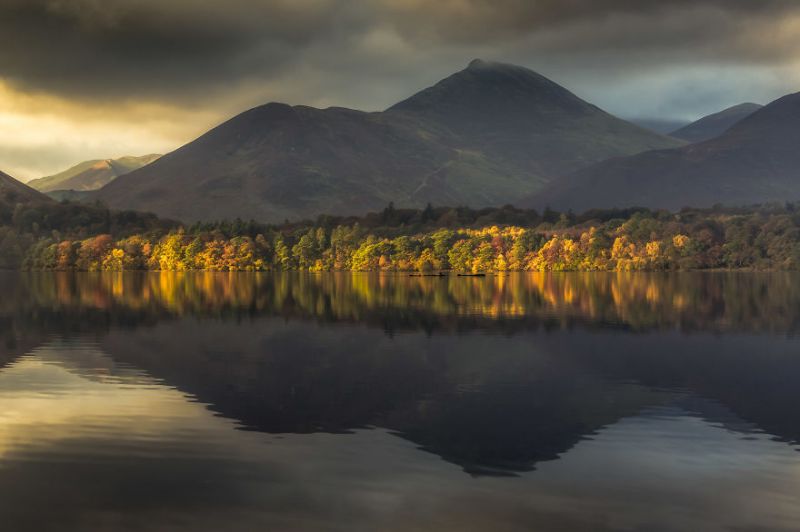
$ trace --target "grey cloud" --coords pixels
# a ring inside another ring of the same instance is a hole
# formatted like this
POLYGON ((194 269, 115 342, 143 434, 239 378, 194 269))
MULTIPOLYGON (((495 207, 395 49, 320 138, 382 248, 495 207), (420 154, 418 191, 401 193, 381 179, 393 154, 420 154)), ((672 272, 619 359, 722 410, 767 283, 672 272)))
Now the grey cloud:
MULTIPOLYGON (((791 0, 549 0, 442 0, 434 3, 423 0, 389 1, 385 2, 388 12, 395 15, 397 23, 404 25, 406 29, 415 28, 420 32, 433 29, 436 36, 473 42, 477 39, 492 40, 507 34, 526 34, 532 31, 552 29, 579 22, 604 23, 610 18, 624 16, 650 19, 649 29, 651 34, 658 34, 659 19, 672 13, 684 13, 702 10, 724 16, 731 15, 743 20, 753 16, 777 16, 787 11, 798 11, 797 3, 791 0)), ((706 34, 711 35, 717 31, 711 18, 705 28, 706 34)), ((685 23, 690 26, 698 21, 686 18, 685 23)))
POLYGON ((150 0, 0 0, 0 70, 2 76, 21 87, 75 97, 125 98, 138 97, 171 97, 201 92, 211 87, 253 76, 268 77, 296 56, 298 51, 315 39, 322 38, 337 6, 332 2, 320 1, 250 2, 243 0, 220 2, 177 0, 166 2, 150 0))
MULTIPOLYGON (((102 103, 151 101, 188 109, 199 105, 216 110, 221 118, 234 109, 271 99, 323 105, 345 105, 372 110, 384 107, 462 66, 475 55, 517 62, 541 71, 591 100, 597 94, 608 94, 631 78, 649 73, 679 73, 681 68, 713 63, 715 67, 730 65, 780 66, 798 59, 797 34, 779 31, 784 20, 800 16, 800 4, 792 0, 437 0, 141 0, 0 0, 0 78, 19 90, 52 94, 76 101, 102 103)), ((764 93, 789 92, 793 87, 765 88, 764 93)), ((670 94, 650 94, 651 98, 674 101, 670 94)))
POLYGON ((0 168, 26 178, 51 173, 84 159, 171 150, 238 111, 272 100, 321 106, 338 105, 377 111, 465 66, 473 56, 511 62, 531 67, 611 112, 624 117, 694 118, 746 100, 763 103, 798 89, 800 53, 800 3, 795 0, 115 0, 0 0, 0 83, 31 98, 24 105, 0 99, 0 113, 25 115, 30 144, 0 147, 0 168), (51 113, 75 133, 67 140, 45 132, 49 122, 36 120, 51 113), (41 139, 31 129, 42 123, 41 139), (47 109, 50 101, 58 101, 58 108, 47 109), (88 125, 102 123, 102 132, 88 125))
POLYGON ((377 57, 363 43, 363 38, 378 29, 395 31, 423 63, 452 50, 480 48, 500 51, 511 42, 528 39, 532 56, 545 53, 561 56, 598 54, 612 50, 617 63, 626 61, 626 54, 640 55, 647 50, 683 55, 692 52, 725 60, 773 58, 785 53, 796 53, 795 45, 776 38, 750 39, 753 28, 767 27, 788 13, 800 14, 798 3, 788 0, 605 0, 441 0, 434 2, 419 0, 228 0, 224 2, 205 0, 0 0, 0 75, 17 86, 76 98, 182 100, 207 95, 248 80, 270 80, 301 64, 320 64, 322 69, 353 73, 365 79, 387 58, 377 57))

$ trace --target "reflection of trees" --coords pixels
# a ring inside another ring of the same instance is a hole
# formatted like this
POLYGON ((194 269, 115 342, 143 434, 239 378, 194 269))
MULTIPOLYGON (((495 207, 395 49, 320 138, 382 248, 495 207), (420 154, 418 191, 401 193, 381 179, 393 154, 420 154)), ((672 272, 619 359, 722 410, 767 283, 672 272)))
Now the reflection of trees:
POLYGON ((9 296, 0 301, 0 314, 17 313, 21 308, 76 309, 153 317, 196 315, 208 316, 281 315, 320 319, 326 321, 375 322, 389 329, 398 328, 430 329, 445 326, 469 327, 472 320, 481 320, 481 327, 507 327, 510 320, 531 320, 564 325, 576 321, 622 325, 635 329, 794 331, 800 321, 800 285, 796 274, 704 273, 691 274, 645 273, 526 273, 474 278, 432 278, 374 274, 245 274, 179 273, 81 274, 57 273, 5 277, 0 280, 9 296))

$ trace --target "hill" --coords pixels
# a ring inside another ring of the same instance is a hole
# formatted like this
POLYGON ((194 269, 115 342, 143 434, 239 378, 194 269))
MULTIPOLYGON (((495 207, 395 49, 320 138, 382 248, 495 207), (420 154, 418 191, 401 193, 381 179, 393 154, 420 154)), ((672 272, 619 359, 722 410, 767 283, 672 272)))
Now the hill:
POLYGON ((83 203, 91 201, 92 191, 62 190, 54 190, 46 193, 47 196, 58 202, 68 201, 74 203, 83 203))
POLYGON ((476 60, 463 70, 383 112, 370 113, 340 108, 321 109, 273 103, 244 112, 172 153, 105 186, 94 196, 112 207, 144 210, 187 221, 240 217, 272 222, 331 214, 356 214, 378 209, 393 201, 397 206, 419 207, 428 203, 488 206, 513 202, 523 194, 535 192, 552 177, 609 157, 676 145, 680 142, 650 132, 607 114, 545 78, 525 68, 476 60))
POLYGON ((674 119, 644 118, 628 118, 629 121, 641 127, 660 134, 667 135, 674 131, 689 125, 690 121, 674 119))
POLYGON ((48 203, 52 201, 46 196, 4 173, 0 171, 0 207, 7 208, 11 208, 18 203, 48 203))
POLYGON ((635 206, 675 209, 687 206, 709 206, 719 203, 730 205, 791 201, 800 198, 800 123, 800 93, 783 97, 745 118, 720 136, 712 140, 675 149, 651 151, 628 157, 609 160, 578 171, 520 204, 579 209, 635 206))
POLYGON ((399 103, 387 110, 387 115, 408 117, 429 127, 446 130, 454 134, 459 148, 479 153, 494 161, 501 161, 515 173, 525 175, 527 181, 542 183, 555 176, 613 156, 636 153, 649 149, 675 146, 679 143, 615 117, 588 103, 554 82, 526 68, 502 63, 473 60, 467 68, 399 103))
POLYGON ((745 103, 728 108, 722 111, 705 117, 670 133, 670 136, 694 143, 706 141, 717 137, 748 116, 762 108, 763 106, 753 103, 745 103))
POLYGON ((117 159, 91 160, 83 162, 57 174, 33 180, 28 183, 29 186, 43 192, 48 193, 56 191, 88 191, 98 189, 120 176, 142 167, 158 159, 161 155, 152 154, 139 157, 128 156, 117 159))

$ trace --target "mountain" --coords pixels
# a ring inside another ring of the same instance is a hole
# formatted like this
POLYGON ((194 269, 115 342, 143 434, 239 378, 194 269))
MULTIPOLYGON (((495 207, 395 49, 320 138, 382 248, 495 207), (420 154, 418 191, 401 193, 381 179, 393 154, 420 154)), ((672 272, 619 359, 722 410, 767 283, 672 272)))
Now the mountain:
POLYGON ((628 120, 632 123, 649 130, 660 134, 667 135, 674 131, 689 125, 692 122, 685 120, 664 119, 654 118, 629 118, 628 120))
POLYGON ((651 151, 628 157, 612 159, 575 172, 520 204, 541 207, 547 205, 561 209, 570 208, 578 211, 593 208, 638 206, 675 209, 687 206, 705 207, 718 203, 733 205, 800 200, 800 106, 800 92, 779 99, 742 120, 720 136, 712 140, 675 149, 651 151))
POLYGON ((91 160, 83 162, 57 174, 29 181, 28 185, 44 193, 69 190, 76 191, 86 191, 98 189, 120 176, 142 167, 158 159, 161 155, 152 154, 139 157, 128 156, 117 159, 91 160))
POLYGON ((508 64, 473 60, 469 67, 393 106, 387 111, 386 115, 407 117, 417 122, 453 133, 460 149, 479 153, 494 161, 501 161, 517 174, 526 175, 526 181, 542 183, 549 178, 616 155, 635 153, 658 147, 674 146, 678 143, 615 117, 586 102, 552 81, 528 69, 508 64))
POLYGON ((42 202, 51 202, 50 198, 26 185, 6 174, 0 171, 0 207, 6 207, 10 208, 19 203, 42 202))
POLYGON ((764 106, 753 103, 744 103, 729 108, 717 113, 705 117, 672 132, 669 135, 692 143, 703 142, 717 137, 745 118, 764 106))
POLYGON ((113 207, 143 210, 186 221, 241 217, 274 222, 323 214, 357 214, 383 208, 391 201, 400 206, 423 206, 429 202, 436 204, 488 206, 514 202, 522 195, 536 191, 552 177, 610 157, 679 145, 680 141, 658 135, 607 114, 549 80, 525 68, 476 60, 463 70, 383 112, 370 113, 341 108, 320 109, 272 103, 242 113, 190 143, 147 166, 111 182, 93 196, 113 207))
POLYGON ((169 154, 147 167, 122 177, 97 192, 96 197, 112 206, 145 210, 187 221, 242 217, 274 221, 326 213, 358 212, 386 205, 389 201, 411 197, 420 179, 442 170, 454 157, 452 151, 429 138, 430 133, 391 122, 379 113, 366 113, 338 108, 322 109, 273 103, 250 110, 215 128, 195 141, 169 154))
POLYGON ((61 202, 65 201, 73 203, 84 203, 91 200, 93 191, 63 190, 56 190, 46 193, 46 195, 57 202, 61 202))

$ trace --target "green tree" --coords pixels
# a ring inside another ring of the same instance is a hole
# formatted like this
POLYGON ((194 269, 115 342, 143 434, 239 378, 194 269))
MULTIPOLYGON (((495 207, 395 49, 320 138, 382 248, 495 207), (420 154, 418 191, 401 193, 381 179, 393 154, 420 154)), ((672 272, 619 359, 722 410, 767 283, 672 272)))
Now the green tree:
POLYGON ((471 241, 467 239, 463 239, 454 243, 448 254, 448 261, 452 269, 459 272, 468 272, 472 270, 473 250, 473 245, 471 241))
POLYGON ((297 266, 302 270, 307 270, 314 265, 317 258, 318 258, 316 234, 311 228, 307 233, 302 236, 292 249, 292 255, 297 266))
POLYGON ((282 270, 287 271, 291 270, 293 266, 291 254, 289 248, 284 242, 283 237, 279 235, 276 238, 274 245, 274 257, 273 264, 282 270))

